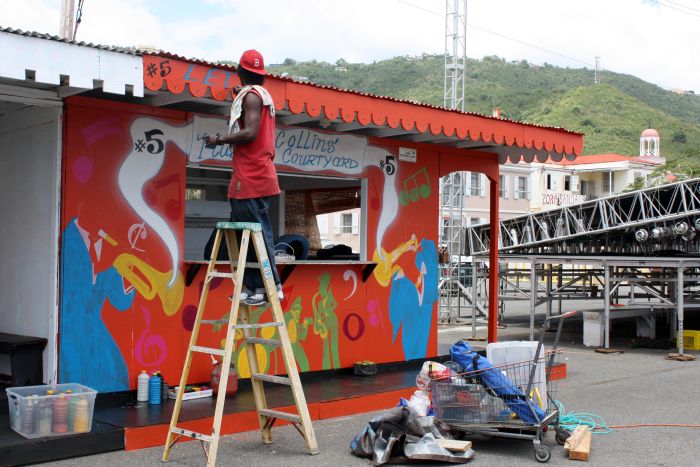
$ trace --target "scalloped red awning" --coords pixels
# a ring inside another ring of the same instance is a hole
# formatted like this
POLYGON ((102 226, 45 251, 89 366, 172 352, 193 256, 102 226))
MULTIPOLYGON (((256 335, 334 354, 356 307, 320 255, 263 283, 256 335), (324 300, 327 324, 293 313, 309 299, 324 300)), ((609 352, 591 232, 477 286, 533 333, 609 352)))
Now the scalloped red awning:
MULTIPOLYGON (((528 124, 441 108, 424 104, 323 86, 270 75, 266 80, 265 86, 273 97, 276 109, 298 114, 305 113, 312 117, 325 117, 330 121, 357 122, 362 125, 386 126, 393 129, 400 127, 405 130, 447 137, 456 136, 460 139, 484 142, 501 146, 512 156, 514 150, 544 151, 561 155, 576 156, 581 155, 584 135, 562 129, 528 124)), ((144 83, 147 89, 154 91, 166 90, 179 95, 187 88, 193 97, 210 97, 219 101, 232 100, 232 87, 240 83, 234 68, 210 64, 189 62, 166 56, 144 55, 144 83)))

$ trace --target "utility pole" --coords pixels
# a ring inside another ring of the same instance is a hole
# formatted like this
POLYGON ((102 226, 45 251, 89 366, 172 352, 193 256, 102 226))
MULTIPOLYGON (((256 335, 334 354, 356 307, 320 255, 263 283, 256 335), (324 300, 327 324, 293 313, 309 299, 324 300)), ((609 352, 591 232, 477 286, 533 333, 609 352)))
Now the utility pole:
POLYGON ((599 84, 600 82, 600 76, 601 72, 600 67, 600 56, 596 56, 595 59, 594 81, 594 84, 599 84))
POLYGON ((59 37, 70 41, 74 40, 75 28, 75 0, 61 0, 60 25, 59 37))

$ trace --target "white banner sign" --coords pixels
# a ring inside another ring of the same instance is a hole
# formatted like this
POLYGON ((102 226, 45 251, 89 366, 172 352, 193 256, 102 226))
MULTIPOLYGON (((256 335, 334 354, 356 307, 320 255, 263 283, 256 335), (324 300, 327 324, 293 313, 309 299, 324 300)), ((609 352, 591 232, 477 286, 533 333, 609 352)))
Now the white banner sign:
MULTIPOLYGON (((367 146, 366 138, 349 135, 328 134, 301 128, 276 128, 275 143, 275 165, 289 167, 307 172, 334 171, 345 174, 360 174, 364 166, 364 158, 367 146)), ((223 119, 207 118, 195 116, 193 123, 193 133, 191 149, 188 154, 188 161, 193 163, 220 162, 231 161, 232 155, 229 145, 224 145, 209 149, 205 145, 206 135, 227 134, 227 121, 223 119)))
POLYGON ((363 169, 365 152, 367 147, 367 139, 349 135, 327 134, 306 129, 294 128, 277 128, 275 142, 275 165, 280 166, 286 166, 309 172, 326 171, 334 171, 346 174, 360 174, 363 169))
POLYGON ((191 149, 187 156, 188 162, 195 163, 205 163, 206 161, 229 162, 232 160, 232 153, 229 145, 222 145, 207 149, 205 139, 207 135, 214 135, 218 134, 223 135, 228 133, 227 127, 228 121, 223 119, 207 118, 195 116, 193 123, 193 137, 191 149))

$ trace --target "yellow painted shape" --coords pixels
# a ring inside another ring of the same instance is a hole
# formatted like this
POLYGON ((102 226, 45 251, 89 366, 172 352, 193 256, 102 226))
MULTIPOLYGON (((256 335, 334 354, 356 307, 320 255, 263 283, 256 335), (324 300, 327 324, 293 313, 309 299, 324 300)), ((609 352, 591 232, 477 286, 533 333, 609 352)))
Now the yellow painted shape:
MULTIPOLYGON (((246 350, 242 348, 238 354, 237 363, 237 367, 238 375, 243 378, 250 378, 250 369, 248 363, 247 354, 246 350)), ((259 370, 262 373, 266 372, 269 362, 268 354, 265 348, 260 344, 255 344, 255 348, 259 370)))
POLYGON ((261 337, 266 339, 270 339, 274 336, 276 331, 274 327, 265 327, 267 328, 262 328, 260 332, 261 337))
POLYGON ((381 286, 387 287, 395 273, 403 271, 402 268, 394 263, 398 260, 400 256, 409 251, 417 251, 419 244, 414 234, 410 240, 401 244, 391 252, 388 252, 382 248, 373 252, 373 261, 378 263, 373 272, 374 277, 381 286))
POLYGON ((178 271, 176 280, 172 287, 167 286, 171 276, 171 271, 161 272, 156 269, 139 258, 129 253, 123 253, 116 258, 113 265, 120 275, 135 287, 139 294, 148 300, 153 300, 157 295, 162 303, 164 312, 167 316, 171 316, 175 314, 181 306, 184 295, 184 279, 182 273, 178 271))
POLYGON ((290 340, 292 344, 297 342, 298 332, 296 319, 290 319, 290 320, 287 326, 288 328, 288 333, 290 340))

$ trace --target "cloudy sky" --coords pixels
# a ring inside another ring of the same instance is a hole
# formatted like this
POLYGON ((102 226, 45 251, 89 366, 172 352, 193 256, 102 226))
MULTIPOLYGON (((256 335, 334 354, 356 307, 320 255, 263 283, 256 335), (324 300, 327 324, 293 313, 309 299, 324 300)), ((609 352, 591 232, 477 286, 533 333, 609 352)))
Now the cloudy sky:
MULTIPOLYGON (((353 62, 371 62, 399 55, 444 52, 444 0, 141 0, 84 0, 82 21, 76 39, 96 43, 120 45, 149 45, 182 55, 210 60, 227 59, 236 61, 244 49, 253 48, 260 50, 268 63, 280 63, 287 57, 299 60, 314 59, 333 62, 340 58, 353 62)), ((560 66, 594 68, 595 56, 600 56, 602 69, 632 74, 666 88, 693 89, 700 93, 700 56, 697 51, 700 40, 700 0, 591 0, 587 1, 547 0, 468 0, 467 55, 473 59, 493 54, 510 60, 525 59, 534 63, 548 63, 560 66)), ((60 0, 1 0, 0 5, 0 26, 57 34, 59 27, 60 0)))

